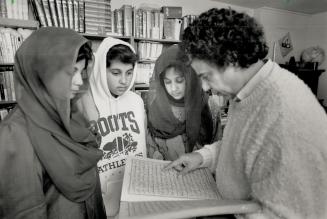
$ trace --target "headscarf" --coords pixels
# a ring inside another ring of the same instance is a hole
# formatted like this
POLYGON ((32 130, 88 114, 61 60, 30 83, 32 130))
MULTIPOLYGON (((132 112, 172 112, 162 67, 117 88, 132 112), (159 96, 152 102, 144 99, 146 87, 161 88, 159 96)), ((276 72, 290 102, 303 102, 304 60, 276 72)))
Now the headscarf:
POLYGON ((86 207, 91 204, 86 200, 91 198, 94 203, 100 199, 94 200, 95 189, 99 186, 96 168, 97 163, 103 154, 97 147, 96 136, 87 129, 87 122, 77 109, 70 99, 70 90, 73 73, 73 69, 80 47, 89 41, 72 30, 52 27, 41 28, 33 33, 30 37, 25 40, 18 50, 15 56, 15 75, 18 85, 22 90, 22 95, 17 100, 18 106, 23 112, 27 123, 28 133, 35 152, 50 178, 58 190, 67 198, 72 201, 77 202, 86 201, 86 207))
POLYGON ((197 141, 202 144, 209 143, 212 138, 213 123, 207 102, 208 102, 208 96, 202 91, 201 83, 192 67, 186 64, 182 52, 177 45, 173 45, 164 51, 156 61, 153 76, 151 80, 147 106, 148 116, 148 124, 151 134, 162 139, 168 139, 186 133, 187 139, 187 147, 185 148, 186 152, 190 152, 193 150, 194 146, 197 141), (174 101, 169 96, 159 76, 170 66, 175 64, 182 65, 185 70, 184 75, 186 82, 184 101, 174 101), (180 106, 184 106, 185 114, 185 122, 179 121, 174 115, 172 111, 171 105, 180 106), (205 131, 201 131, 201 137, 200 132, 201 128, 205 131))
POLYGON ((107 37, 102 41, 97 50, 95 54, 95 59, 94 70, 90 78, 90 85, 95 104, 99 111, 100 115, 107 115, 111 112, 112 114, 113 112, 111 108, 117 107, 117 103, 121 97, 129 91, 133 87, 136 76, 137 66, 136 62, 133 71, 133 75, 129 86, 123 94, 115 98, 112 95, 108 86, 107 79, 107 54, 110 49, 115 46, 120 44, 124 45, 128 47, 135 53, 134 48, 128 43, 121 40, 110 37, 107 37))

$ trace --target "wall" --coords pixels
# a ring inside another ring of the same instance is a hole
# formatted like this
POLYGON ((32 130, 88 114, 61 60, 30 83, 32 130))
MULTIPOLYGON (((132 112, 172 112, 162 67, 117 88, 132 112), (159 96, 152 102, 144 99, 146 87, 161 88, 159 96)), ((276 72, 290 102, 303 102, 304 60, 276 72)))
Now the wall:
POLYGON ((159 8, 163 6, 179 6, 183 7, 183 16, 186 15, 190 14, 194 15, 198 15, 207 10, 214 7, 220 8, 227 7, 231 7, 235 10, 245 12, 252 16, 253 14, 253 9, 246 8, 244 7, 240 7, 228 4, 220 3, 215 1, 207 0, 154 0, 156 1, 150 0, 112 0, 111 3, 112 10, 115 9, 119 8, 124 4, 128 4, 137 7, 137 8, 144 5, 145 4, 149 5, 155 8, 159 8))
POLYGON ((288 61, 293 55, 298 62, 301 53, 304 48, 306 48, 307 32, 306 30, 308 26, 310 15, 300 13, 296 13, 288 11, 263 7, 254 11, 254 17, 258 19, 261 24, 263 25, 269 49, 268 57, 272 59, 273 55, 273 49, 274 43, 276 43, 275 56, 275 61, 278 63, 284 63, 288 61), (290 33, 291 39, 293 46, 293 50, 289 54, 284 57, 281 54, 279 47, 278 40, 288 33, 290 33))
MULTIPOLYGON (((307 32, 309 33, 309 36, 306 43, 307 47, 315 46, 319 46, 323 48, 325 52, 325 57, 326 55, 325 61, 318 67, 327 70, 327 12, 324 13, 322 13, 314 15, 309 19, 309 23, 307 32)), ((325 72, 320 76, 319 80, 318 91, 318 98, 323 99, 324 99, 324 105, 327 106, 327 73, 325 72)))

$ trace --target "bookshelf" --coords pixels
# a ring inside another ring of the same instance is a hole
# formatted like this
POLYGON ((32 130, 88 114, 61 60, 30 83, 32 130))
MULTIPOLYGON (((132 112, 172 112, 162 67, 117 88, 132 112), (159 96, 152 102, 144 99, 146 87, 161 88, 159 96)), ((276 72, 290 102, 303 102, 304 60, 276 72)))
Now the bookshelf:
POLYGON ((111 35, 97 34, 91 34, 85 33, 81 33, 84 37, 90 40, 102 40, 107 37, 111 37, 120 39, 125 41, 132 42, 132 37, 128 36, 111 35))
MULTIPOLYGON (((11 28, 15 30, 21 29, 35 30, 42 27, 49 26, 58 26, 72 29, 79 33, 92 42, 92 47, 94 52, 103 39, 107 37, 113 37, 130 43, 134 48, 139 58, 138 63, 138 75, 133 90, 145 94, 149 88, 149 79, 152 74, 156 59, 165 49, 171 45, 180 43, 179 34, 183 19, 181 16, 182 7, 177 7, 178 10, 171 14, 167 17, 160 9, 137 9, 129 5, 122 5, 121 9, 111 10, 110 2, 99 1, 69 0, 64 3, 60 1, 46 1, 28 1, 29 7, 26 15, 26 10, 24 19, 8 18, 10 14, 3 14, 0 18, 0 27, 11 28), (167 18, 175 20, 169 27, 169 30, 165 28, 165 23, 167 18), (117 13, 119 20, 116 20, 115 13, 117 13), (138 48, 141 44, 141 50, 138 48)), ((8 73, 12 74, 14 64, 12 58, 0 60, 0 84, 6 82, 8 73)), ((12 108, 16 103, 15 99, 3 98, 3 90, 0 100, 0 110, 12 108)), ((9 55, 3 54, 8 57, 13 57, 18 47, 16 46, 9 55)))
POLYGON ((15 64, 13 63, 0 63, 0 68, 1 70, 10 68, 11 67, 15 64))
MULTIPOLYGON (((195 16, 191 15, 182 17, 182 7, 170 6, 163 6, 159 8, 143 7, 136 8, 129 4, 121 4, 121 8, 111 9, 111 1, 95 0, 77 0, 55 1, 40 0, 42 1, 29 1, 32 10, 35 18, 40 22, 41 26, 58 26, 73 29, 92 41, 92 48, 95 52, 99 45, 104 38, 109 36, 120 39, 129 43, 135 48, 140 60, 139 62, 138 75, 144 74, 137 78, 136 83, 149 83, 149 77, 146 75, 151 75, 153 71, 155 61, 164 49, 173 44, 179 43, 180 31, 186 27, 195 16)), ((134 89, 138 89, 137 85, 134 89)))
POLYGON ((15 101, 0 101, 0 110, 1 108, 5 108, 9 107, 10 108, 14 106, 17 102, 15 101))
MULTIPOLYGON (((13 91, 10 91, 10 89, 14 89, 13 82, 13 69, 14 65, 13 61, 7 61, 6 62, 4 58, 0 63, 0 117, 0 121, 7 115, 8 111, 14 107, 17 103, 14 96, 13 91), (4 94, 6 88, 6 92, 11 92, 11 94, 6 93, 6 98, 4 98, 5 92, 4 94), (10 86, 9 90, 7 86, 10 86)), ((39 23, 34 20, 26 20, 0 17, 0 28, 11 28, 16 30, 19 28, 33 30, 39 29, 39 23)), ((2 40, 1 38, 2 43, 0 45, 2 45, 2 49, 9 45, 4 45, 6 36, 1 34, 2 40)), ((16 45, 16 48, 11 48, 13 55, 15 51, 19 45, 16 45)), ((6 50, 6 54, 8 54, 8 50, 6 50)), ((10 45, 13 46, 13 44, 10 45)))
POLYGON ((180 40, 176 40, 162 39, 157 39, 147 38, 143 38, 135 37, 134 40, 136 42, 144 41, 151 42, 156 42, 166 44, 176 44, 180 43, 180 40))
POLYGON ((16 19, 4 18, 0 17, 0 27, 20 28, 29 29, 37 29, 39 27, 39 23, 37 21, 33 20, 24 20, 16 19))

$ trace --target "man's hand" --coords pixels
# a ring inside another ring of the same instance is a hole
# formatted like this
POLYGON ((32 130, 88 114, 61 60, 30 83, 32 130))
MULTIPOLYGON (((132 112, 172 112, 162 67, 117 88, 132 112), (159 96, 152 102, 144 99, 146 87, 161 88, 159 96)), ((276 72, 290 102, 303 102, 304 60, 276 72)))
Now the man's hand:
POLYGON ((180 172, 180 174, 184 175, 191 171, 196 169, 199 168, 203 161, 203 160, 202 156, 198 153, 196 152, 192 152, 194 153, 185 154, 181 156, 176 160, 167 165, 164 169, 165 170, 167 170, 173 168, 180 172))

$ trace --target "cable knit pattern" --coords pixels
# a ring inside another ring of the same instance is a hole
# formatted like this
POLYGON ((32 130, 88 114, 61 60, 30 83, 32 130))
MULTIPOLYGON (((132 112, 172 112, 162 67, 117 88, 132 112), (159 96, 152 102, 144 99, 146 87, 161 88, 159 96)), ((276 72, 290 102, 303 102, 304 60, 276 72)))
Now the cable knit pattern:
POLYGON ((216 162, 217 185, 222 197, 232 199, 250 199, 259 202, 262 206, 262 212, 246 216, 246 218, 270 218, 307 219, 327 219, 327 117, 324 111, 308 87, 293 74, 281 68, 276 64, 272 64, 272 68, 267 77, 258 84, 249 96, 239 102, 232 102, 229 111, 229 118, 225 129, 221 147, 217 149, 218 144, 209 145, 198 151, 204 158, 204 164, 211 165, 216 162))

